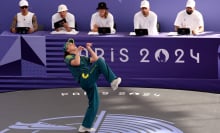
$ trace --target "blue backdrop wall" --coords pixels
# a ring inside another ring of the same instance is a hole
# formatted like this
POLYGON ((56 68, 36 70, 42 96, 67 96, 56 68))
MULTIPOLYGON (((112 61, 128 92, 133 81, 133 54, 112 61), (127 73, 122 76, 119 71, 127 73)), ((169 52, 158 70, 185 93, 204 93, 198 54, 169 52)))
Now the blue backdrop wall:
MULTIPOLYGON (((88 31, 89 27, 91 14, 96 11, 97 3, 101 1, 107 2, 110 11, 114 15, 117 26, 118 31, 131 31, 133 28, 133 17, 136 12, 140 10, 139 8, 141 0, 47 0, 43 1, 37 0, 29 0, 30 6, 30 11, 35 12, 38 18, 39 24, 46 30, 51 30, 51 17, 57 10, 57 6, 62 3, 68 5, 69 11, 75 15, 78 24, 81 31, 88 31)), ((186 0, 149 0, 151 3, 151 10, 155 11, 158 15, 159 22, 161 26, 161 31, 173 31, 173 25, 177 12, 185 8, 185 4, 186 0)), ((219 0, 197 0, 197 9, 203 13, 205 22, 205 29, 209 31, 220 31, 220 17, 217 16, 220 11, 219 5, 220 1, 219 0)), ((7 0, 9 1, 4 1, 4 3, 0 5, 0 31, 8 30, 11 24, 12 19, 15 14, 20 10, 18 6, 19 0, 7 0)))

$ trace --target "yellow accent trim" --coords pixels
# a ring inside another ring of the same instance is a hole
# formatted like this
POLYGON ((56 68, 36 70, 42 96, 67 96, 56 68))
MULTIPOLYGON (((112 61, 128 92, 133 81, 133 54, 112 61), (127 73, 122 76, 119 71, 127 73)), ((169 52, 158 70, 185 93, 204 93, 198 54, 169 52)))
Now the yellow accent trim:
POLYGON ((82 73, 82 77, 83 79, 87 79, 89 76, 89 74, 82 73))
POLYGON ((67 54, 66 59, 71 59, 72 57, 72 55, 68 55, 67 54))
POLYGON ((97 66, 96 63, 91 70, 90 73, 90 74, 94 72, 94 71, 97 66))

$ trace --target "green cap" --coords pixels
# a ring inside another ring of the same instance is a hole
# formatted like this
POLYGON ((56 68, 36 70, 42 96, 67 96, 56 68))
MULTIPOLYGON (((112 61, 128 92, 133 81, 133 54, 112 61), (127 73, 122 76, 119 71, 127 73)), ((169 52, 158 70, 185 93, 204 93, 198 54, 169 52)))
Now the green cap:
POLYGON ((69 38, 71 39, 67 39, 69 40, 64 44, 63 51, 66 52, 67 46, 69 43, 74 43, 74 39, 73 38, 69 38))

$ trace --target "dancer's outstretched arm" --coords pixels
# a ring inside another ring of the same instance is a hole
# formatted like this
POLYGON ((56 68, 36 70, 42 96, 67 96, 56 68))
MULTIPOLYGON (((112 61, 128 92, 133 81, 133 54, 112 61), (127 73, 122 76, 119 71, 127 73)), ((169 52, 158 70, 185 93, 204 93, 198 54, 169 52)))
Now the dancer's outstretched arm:
POLYGON ((90 54, 91 58, 90 56, 90 62, 93 63, 97 61, 98 60, 98 56, 97 55, 93 50, 91 47, 92 47, 92 43, 87 43, 86 46, 86 48, 90 54))

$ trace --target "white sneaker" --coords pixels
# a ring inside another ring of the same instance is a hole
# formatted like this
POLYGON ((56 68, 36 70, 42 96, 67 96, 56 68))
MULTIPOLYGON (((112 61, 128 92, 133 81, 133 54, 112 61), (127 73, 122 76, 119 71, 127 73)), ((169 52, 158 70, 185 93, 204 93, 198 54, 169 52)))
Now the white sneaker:
POLYGON ((95 132, 97 130, 94 128, 87 128, 81 125, 78 130, 79 133, 91 132, 95 132))
POLYGON ((117 78, 111 82, 111 87, 113 90, 114 91, 118 89, 118 87, 122 80, 119 76, 118 78, 117 78))

